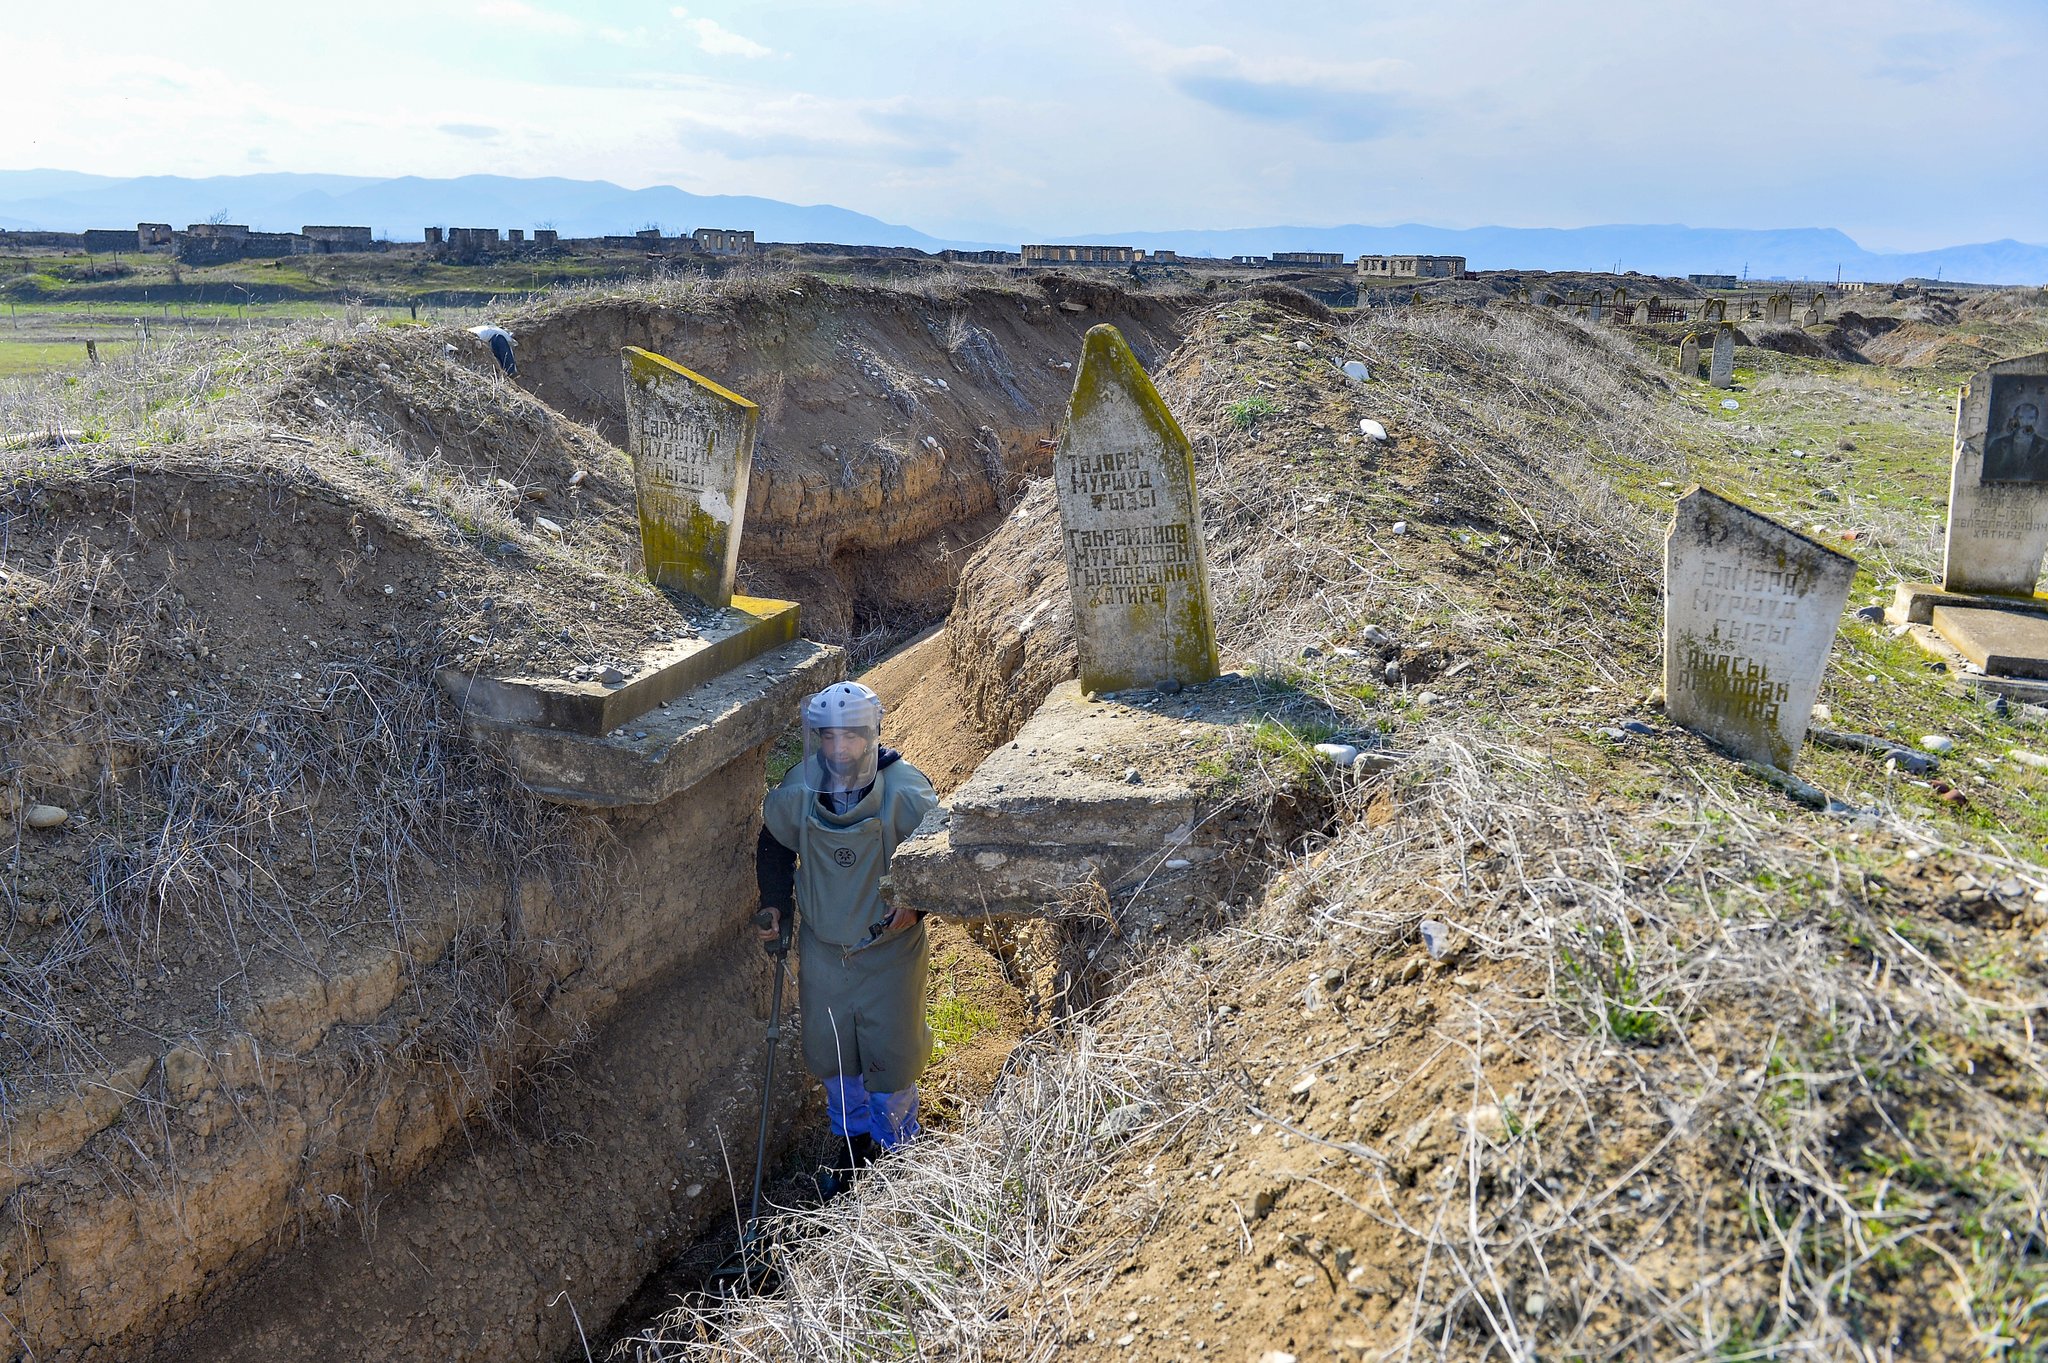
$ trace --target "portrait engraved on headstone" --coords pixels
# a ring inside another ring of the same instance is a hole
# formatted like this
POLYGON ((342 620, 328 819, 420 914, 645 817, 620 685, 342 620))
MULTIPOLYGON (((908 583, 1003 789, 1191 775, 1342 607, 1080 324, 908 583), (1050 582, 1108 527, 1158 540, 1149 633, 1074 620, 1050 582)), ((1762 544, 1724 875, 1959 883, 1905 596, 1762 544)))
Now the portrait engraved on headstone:
POLYGON ((1735 329, 1733 323, 1722 321, 1717 326, 1711 352, 1709 381, 1713 387, 1725 389, 1733 387, 1734 354, 1735 348, 1735 329))
POLYGON ((2048 483, 2048 428, 2042 418, 2048 411, 2048 380, 2038 376, 2006 375, 1990 377, 1991 391, 1981 482, 2048 483))
POLYGON ((1105 323, 1087 332, 1070 400, 1067 424, 1053 462, 1082 689, 1089 691, 1118 691, 1167 683, 1190 685, 1215 678, 1218 665, 1192 448, 1120 332, 1105 323))
POLYGON ((730 605, 759 413, 757 405, 671 360, 638 347, 622 348, 626 409, 627 447, 635 468, 637 503, 646 575, 658 585, 686 591, 712 606, 730 605))
POLYGON ((1995 363, 1968 381, 1959 397, 1951 472, 1948 527, 1942 586, 1949 591, 2031 596, 2036 592, 2044 552, 2048 552, 2048 428, 2048 352, 1995 363))
POLYGON ((1857 568, 1854 560, 1711 491, 1697 487, 1680 498, 1665 543, 1664 703, 1672 720, 1717 741, 1743 759, 1790 771, 1803 741, 1835 634, 1857 568))

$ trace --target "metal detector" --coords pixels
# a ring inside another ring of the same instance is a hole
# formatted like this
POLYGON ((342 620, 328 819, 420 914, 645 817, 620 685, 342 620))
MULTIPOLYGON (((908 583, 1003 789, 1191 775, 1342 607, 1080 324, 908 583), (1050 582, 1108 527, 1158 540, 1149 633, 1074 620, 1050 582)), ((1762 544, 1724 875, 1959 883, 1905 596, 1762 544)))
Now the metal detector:
MULTIPOLYGON (((793 907, 779 914, 779 936, 762 944, 774 964, 771 1012, 765 1036, 765 1062, 751 1199, 748 1215, 740 1230, 737 1250, 711 1275, 721 1291, 732 1294, 765 1292, 772 1284, 773 1271, 758 1233, 768 1137, 781 1028, 782 1002, 795 917, 793 907)), ((765 908, 756 914, 752 920, 759 930, 776 926, 774 911, 765 908)))

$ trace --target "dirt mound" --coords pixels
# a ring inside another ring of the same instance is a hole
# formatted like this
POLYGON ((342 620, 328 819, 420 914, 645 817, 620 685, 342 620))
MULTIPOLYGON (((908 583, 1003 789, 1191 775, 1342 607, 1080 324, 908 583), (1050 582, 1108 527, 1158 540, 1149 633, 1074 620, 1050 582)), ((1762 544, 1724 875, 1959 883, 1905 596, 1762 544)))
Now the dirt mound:
POLYGON ((601 857, 588 824, 525 798, 496 764, 472 747, 434 678, 441 667, 630 657, 689 618, 663 595, 613 576, 570 545, 525 535, 506 496, 338 446, 258 439, 190 444, 168 461, 114 441, 59 464, 15 464, 0 499, 0 818, 11 853, 0 882, 0 938, 0 1184, 14 1230, 0 1247, 1 1321, 33 1321, 38 1347, 164 1328, 199 1303, 209 1284, 300 1230, 333 1224, 362 1190, 407 1178, 454 1129, 574 1037, 587 1004, 548 1006, 560 974, 582 964, 575 930, 542 948, 505 931, 507 887, 525 881, 528 919, 601 857), (124 1289, 80 1302, 74 1252, 112 1207, 127 1229, 103 1251, 124 1289), (67 811, 58 827, 35 828, 22 812, 39 804, 67 811))
POLYGON ((1957 333, 1944 323, 1908 320, 1862 343, 1858 348, 1870 362, 1887 366, 1956 369, 1975 369, 2001 357, 1993 346, 1980 339, 1957 333))
MULTIPOLYGON (((1194 318, 1187 342, 1155 377, 1161 392, 1195 445, 1219 642, 1227 667, 1277 663, 1326 633, 1343 611, 1335 596, 1316 598, 1319 586, 1371 576, 1354 554, 1334 548, 1372 523, 1405 536, 1372 537, 1372 553, 1459 578, 1560 556, 1595 569, 1640 552, 1647 535, 1584 468, 1535 454, 1533 441, 1567 416, 1634 452, 1654 430, 1627 420, 1665 381, 1638 366, 1625 341, 1537 309, 1479 311, 1451 305, 1388 310, 1345 330, 1264 303, 1231 301, 1194 318), (1526 456, 1502 466, 1471 454, 1473 433, 1495 427, 1526 456), (1413 389, 1406 350, 1456 371, 1413 389), (1366 358, 1375 380, 1355 383, 1338 366, 1350 357, 1366 358), (1383 445, 1360 433, 1363 418, 1378 419, 1392 434, 1383 445)), ((990 736, 1006 740, 1075 664, 1054 490, 1037 484, 967 566, 949 625, 953 665, 974 718, 990 736)), ((1451 661, 1439 647, 1413 645, 1396 666, 1395 683, 1418 682, 1451 661)))
POLYGON ((1819 359, 1848 359, 1826 340, 1803 327, 1752 323, 1740 331, 1747 334, 1741 343, 1788 355, 1819 359))
POLYGON ((1112 282, 1055 275, 1007 288, 840 285, 805 275, 769 275, 549 305, 507 320, 519 339, 520 385, 613 443, 624 439, 618 349, 635 344, 667 356, 757 401, 762 410, 741 553, 743 579, 759 590, 800 597, 821 637, 842 638, 927 624, 943 611, 965 553, 1014 496, 1019 479, 1047 468, 1046 439, 1063 407, 1083 333, 1096 322, 1113 321, 1155 361, 1179 341, 1180 323, 1175 308, 1155 297, 1129 293, 1112 282))

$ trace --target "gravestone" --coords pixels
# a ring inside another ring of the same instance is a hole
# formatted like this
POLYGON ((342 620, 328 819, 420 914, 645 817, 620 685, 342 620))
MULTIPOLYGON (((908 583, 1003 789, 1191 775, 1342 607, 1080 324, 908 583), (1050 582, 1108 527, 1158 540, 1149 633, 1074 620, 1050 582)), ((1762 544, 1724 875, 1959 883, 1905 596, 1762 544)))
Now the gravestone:
POLYGON ((1602 319, 1605 302, 1605 296, 1601 291, 1595 290, 1592 295, 1590 303, 1590 320, 1597 321, 1602 319))
POLYGON ((1721 299, 1707 299, 1702 308, 1701 318, 1703 322, 1711 320, 1718 322, 1726 320, 1726 301, 1721 299))
POLYGON ((1646 302, 1642 302, 1635 305, 1631 314, 1631 322, 1638 325, 1646 325, 1650 319, 1650 305, 1646 302))
POLYGON ((1789 293, 1781 293, 1771 296, 1769 303, 1768 319, 1771 323, 1789 325, 1792 319, 1792 299, 1789 293))
POLYGON ((1809 303, 1803 314, 1803 324, 1810 327, 1818 324, 1822 319, 1818 298, 1809 303))
POLYGON ((1067 425, 1053 461, 1082 690, 1098 692, 1208 681, 1217 675, 1218 665, 1191 446, 1119 331, 1104 323, 1088 331, 1072 390, 1067 425))
POLYGON ((1688 333, 1679 347, 1678 368, 1681 375, 1688 379, 1697 379, 1699 375, 1699 339, 1697 333, 1688 333))
POLYGON ((1951 475, 1948 528, 1942 584, 1945 591, 2033 597, 2048 542, 2048 352, 1997 363, 1972 378, 1959 397, 1951 475))
POLYGON ((1624 310, 1628 303, 1628 294, 1626 288, 1617 286, 1613 292, 1612 299, 1612 305, 1617 312, 1624 310))
POLYGON ((1853 560, 1706 489, 1696 488, 1679 499, 1665 543, 1664 703, 1671 719, 1718 742, 1743 759, 1790 771, 1801 744, 1857 566, 1853 560))
POLYGON ((1725 389, 1733 387, 1734 350, 1735 346, 1733 324, 1722 320, 1718 325, 1713 341, 1710 364, 1709 382, 1713 387, 1725 389))
POLYGON ((665 357, 629 345, 622 350, 626 403, 627 449, 633 460, 646 575, 657 585, 687 591, 711 606, 730 606, 759 411, 755 404, 665 357))
POLYGON ((1810 305, 1815 315, 1815 322, 1823 322, 1827 320, 1827 300, 1824 292, 1817 291, 1814 295, 1810 305))

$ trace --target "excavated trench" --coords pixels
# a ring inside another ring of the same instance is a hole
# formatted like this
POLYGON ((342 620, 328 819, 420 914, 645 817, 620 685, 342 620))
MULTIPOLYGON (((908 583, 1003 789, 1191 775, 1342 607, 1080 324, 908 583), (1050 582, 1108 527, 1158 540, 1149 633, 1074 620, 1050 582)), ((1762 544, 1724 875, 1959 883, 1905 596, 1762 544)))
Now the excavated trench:
MULTIPOLYGON (((159 1359, 555 1359, 580 1348, 648 1280, 655 1300, 730 1235, 730 1192, 749 1178, 768 976, 749 933, 752 841, 768 763, 794 698, 841 667, 815 645, 794 646, 730 724, 711 726, 701 779, 684 796, 653 806, 562 811, 508 789, 485 753, 449 748, 467 799, 528 811, 475 844, 421 842, 431 869, 391 886, 390 916, 291 922, 300 943, 217 951, 203 911, 157 931, 190 938, 166 950, 149 1025, 109 1047, 105 1074, 7 1115, 11 1227, 0 1247, 0 1355, 159 1359)), ((802 601, 807 636, 874 652, 946 614, 962 566, 1031 476, 1045 470, 1084 331, 1108 320, 1153 364, 1178 344, 1180 320, 1168 304, 1087 281, 1055 279, 934 298, 791 277, 688 297, 581 302, 508 319, 522 343, 519 384, 500 383, 462 334, 381 334, 315 354, 279 390, 271 411, 319 451, 314 467, 265 472, 259 445, 228 475, 114 478, 8 515, 53 536, 42 563, 60 572, 66 515, 113 527, 101 553, 155 555, 179 633, 141 625, 139 649, 170 649, 157 693, 198 695, 210 670, 262 691, 282 661, 275 636, 402 661, 415 637, 496 640, 496 628, 447 618, 463 601, 527 638, 584 630, 582 609, 550 614, 555 598, 593 591, 487 532, 450 561, 411 494, 372 509, 349 468, 367 434, 480 488, 503 486, 506 524, 535 532, 543 516, 631 568, 631 473, 619 457, 619 347, 655 349, 756 399, 764 410, 743 544, 742 588, 802 601)), ((331 839, 374 823, 352 801, 390 800, 351 743, 390 715, 388 703, 322 701, 312 728, 279 736, 290 693, 265 712, 230 686, 215 702, 252 711, 235 742, 272 762, 301 740, 364 777, 361 791, 335 784, 288 848, 260 820, 238 835, 235 864, 292 868, 334 903, 331 839)), ((790 1136, 818 1127, 794 1052, 783 1055, 776 1110, 778 1197, 797 1198, 816 1155, 790 1136)), ((15 775, 89 805, 96 777, 55 759, 15 775)), ((295 665, 284 693, 348 668, 339 656, 295 665)), ((159 776, 140 754, 104 779, 130 790, 159 776)), ((447 724, 427 709, 406 741, 441 745, 447 724)), ((631 613, 587 627, 624 641, 645 621, 631 613)), ((1079 938, 1052 940, 1047 959, 1094 951, 1079 938)), ((84 993, 150 986, 102 974, 84 993)), ((959 723, 956 700, 933 706, 934 723, 959 723)), ((73 874, 59 848, 48 883, 73 874)), ((62 752, 93 750, 67 730, 62 752)))

